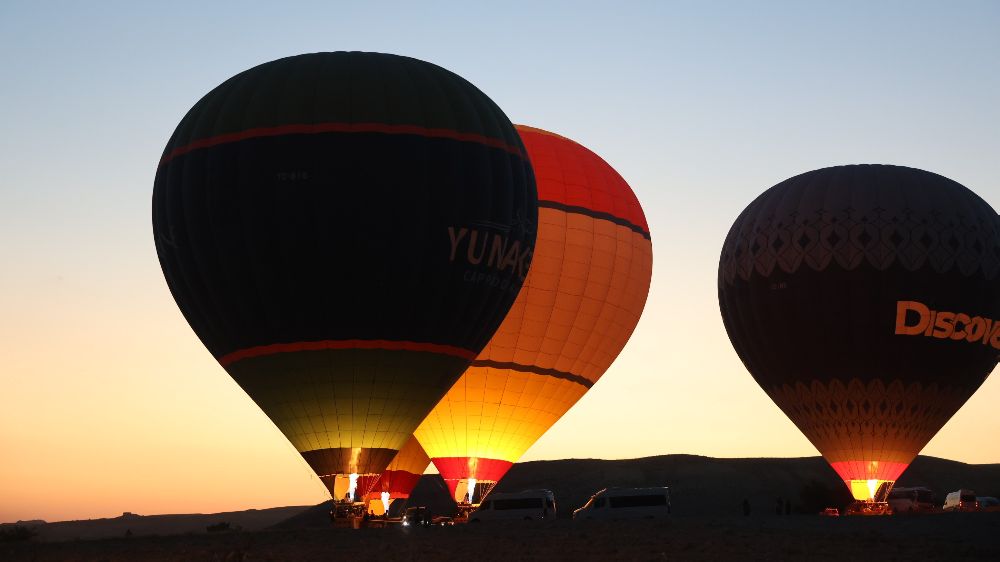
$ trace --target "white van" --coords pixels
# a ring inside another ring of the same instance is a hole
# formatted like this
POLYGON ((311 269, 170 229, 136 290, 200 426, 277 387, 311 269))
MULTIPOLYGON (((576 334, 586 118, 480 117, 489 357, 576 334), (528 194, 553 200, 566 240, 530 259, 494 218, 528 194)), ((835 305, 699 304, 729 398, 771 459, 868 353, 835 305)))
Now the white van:
POLYGON ((961 489, 947 495, 945 503, 943 507, 944 511, 977 511, 979 506, 975 492, 971 490, 961 489))
POLYGON ((902 487, 897 487, 892 489, 888 496, 888 503, 894 513, 911 513, 923 511, 931 511, 937 508, 933 500, 933 493, 930 489, 923 487, 914 487, 910 488, 902 487))
POLYGON ((548 490, 529 490, 516 493, 496 493, 489 495, 469 517, 470 523, 498 520, 527 520, 550 521, 556 519, 556 507, 553 493, 548 490))
POLYGON ((671 512, 670 492, 668 487, 648 487, 644 488, 611 488, 602 490, 593 495, 584 506, 574 511, 573 519, 593 519, 598 520, 617 519, 664 518, 669 516, 671 512))

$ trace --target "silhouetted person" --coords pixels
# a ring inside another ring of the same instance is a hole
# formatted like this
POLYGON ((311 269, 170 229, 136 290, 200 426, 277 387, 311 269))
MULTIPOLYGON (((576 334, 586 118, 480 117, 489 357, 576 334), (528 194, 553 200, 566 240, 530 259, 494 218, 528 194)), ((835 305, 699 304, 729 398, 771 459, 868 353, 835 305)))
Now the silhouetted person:
POLYGON ((783 506, 783 501, 779 496, 776 501, 776 504, 775 513, 780 516, 782 514, 784 505, 783 506))
POLYGON ((784 507, 784 511, 785 515, 790 515, 791 511, 792 505, 790 500, 786 500, 785 503, 784 507))
POLYGON ((751 508, 750 503, 748 499, 744 499, 742 504, 743 512, 744 516, 749 516, 751 512, 751 508))

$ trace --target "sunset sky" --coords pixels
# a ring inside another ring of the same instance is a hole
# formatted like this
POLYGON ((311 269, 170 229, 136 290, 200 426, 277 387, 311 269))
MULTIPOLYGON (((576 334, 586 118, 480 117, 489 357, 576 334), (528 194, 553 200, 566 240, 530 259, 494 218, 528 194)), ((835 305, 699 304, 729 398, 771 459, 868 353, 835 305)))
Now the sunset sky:
MULTIPOLYGON (((140 514, 205 512, 319 503, 328 493, 295 450, 202 346, 177 309, 164 281, 153 245, 150 212, 153 179, 163 147, 182 115, 204 94, 235 73, 269 60, 303 52, 357 50, 399 53, 436 63, 469 79, 502 107, 511 120, 567 135, 600 154, 627 179, 645 208, 654 248, 653 280, 645 313, 628 346, 606 375, 523 459, 624 458, 680 453, 727 457, 808 456, 819 454, 749 376, 729 343, 717 308, 716 279, 720 247, 735 216, 761 191, 797 173, 836 164, 887 163, 917 167, 951 177, 1000 208, 1000 2, 636 2, 623 7, 611 2, 515 2, 365 2, 266 3, 242 2, 103 3, 7 1, 0 8, 0 522, 39 518, 54 520, 140 514)), ((973 463, 1000 463, 1000 375, 994 374, 922 453, 973 463)))

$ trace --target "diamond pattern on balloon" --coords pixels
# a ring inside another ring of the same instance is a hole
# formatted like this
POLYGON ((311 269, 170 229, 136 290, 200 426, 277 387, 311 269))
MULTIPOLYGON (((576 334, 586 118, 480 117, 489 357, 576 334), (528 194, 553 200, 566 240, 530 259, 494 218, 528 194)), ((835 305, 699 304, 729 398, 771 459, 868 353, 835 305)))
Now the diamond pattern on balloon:
POLYGON ((849 207, 836 210, 819 209, 808 212, 793 212, 780 216, 772 214, 752 220, 738 220, 727 238, 720 260, 720 280, 731 284, 738 278, 747 280, 754 275, 769 277, 776 267, 790 275, 805 266, 815 271, 824 271, 835 261, 842 269, 852 270, 866 263, 879 270, 885 270, 897 263, 910 272, 927 266, 941 274, 957 269, 964 276, 983 274, 990 280, 1000 275, 1000 233, 996 222, 956 214, 947 216, 937 210, 919 217, 908 207, 894 213, 879 207, 863 211, 849 207))
POLYGON ((970 395, 969 390, 916 382, 907 384, 896 378, 886 383, 878 379, 865 383, 857 379, 845 381, 834 379, 826 382, 814 380, 807 384, 800 382, 772 387, 767 393, 804 434, 830 462, 866 459, 909 463, 913 457, 964 403, 970 395))

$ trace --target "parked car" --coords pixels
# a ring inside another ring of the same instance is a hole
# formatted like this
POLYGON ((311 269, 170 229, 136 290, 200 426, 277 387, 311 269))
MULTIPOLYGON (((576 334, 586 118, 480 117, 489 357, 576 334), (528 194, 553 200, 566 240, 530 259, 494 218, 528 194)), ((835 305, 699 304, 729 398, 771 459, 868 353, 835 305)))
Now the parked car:
POLYGON ((574 511, 573 519, 590 519, 601 520, 616 519, 665 518, 671 514, 670 492, 668 487, 646 487, 644 488, 610 488, 598 491, 587 502, 584 506, 574 511))
POLYGON ((553 521, 556 516, 556 507, 553 493, 548 490, 529 490, 515 493, 496 493, 489 496, 480 504, 479 508, 472 512, 469 517, 469 523, 497 520, 524 520, 553 521))
POLYGON ((979 507, 975 492, 971 490, 962 489, 949 493, 942 508, 946 511, 977 511, 979 507))
POLYGON ((977 499, 979 510, 984 511, 1000 511, 1000 499, 995 497, 985 496, 977 496, 977 499))
POLYGON ((430 526, 432 523, 432 518, 429 511, 426 507, 418 506, 407 508, 401 520, 403 526, 430 526))

